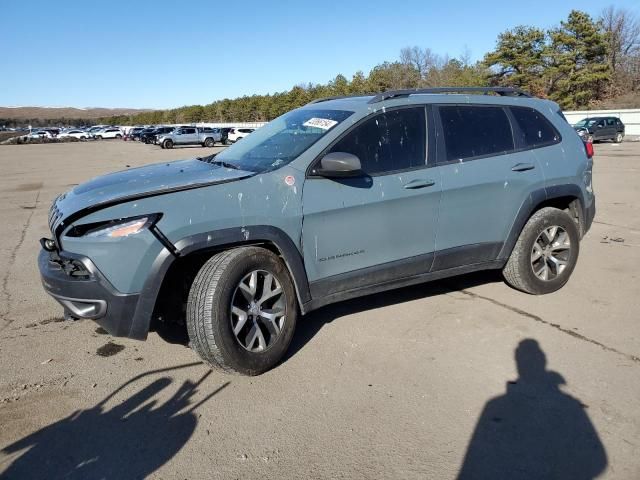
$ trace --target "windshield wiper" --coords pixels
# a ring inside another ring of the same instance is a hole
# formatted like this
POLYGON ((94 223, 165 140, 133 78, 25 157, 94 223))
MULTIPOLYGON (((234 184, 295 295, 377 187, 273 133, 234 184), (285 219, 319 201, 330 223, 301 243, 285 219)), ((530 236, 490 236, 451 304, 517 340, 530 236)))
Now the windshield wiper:
POLYGON ((240 170, 241 169, 237 166, 228 162, 223 161, 219 160, 216 160, 212 158, 209 162, 210 163, 222 166, 227 168, 232 169, 240 170))

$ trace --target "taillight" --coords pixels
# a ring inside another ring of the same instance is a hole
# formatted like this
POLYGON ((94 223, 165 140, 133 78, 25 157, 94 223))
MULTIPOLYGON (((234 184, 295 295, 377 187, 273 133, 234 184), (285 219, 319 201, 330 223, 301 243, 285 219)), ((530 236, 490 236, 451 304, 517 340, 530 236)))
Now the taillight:
POLYGON ((593 143, 589 141, 585 142, 585 147, 586 153, 588 158, 592 158, 594 155, 594 150, 593 143))

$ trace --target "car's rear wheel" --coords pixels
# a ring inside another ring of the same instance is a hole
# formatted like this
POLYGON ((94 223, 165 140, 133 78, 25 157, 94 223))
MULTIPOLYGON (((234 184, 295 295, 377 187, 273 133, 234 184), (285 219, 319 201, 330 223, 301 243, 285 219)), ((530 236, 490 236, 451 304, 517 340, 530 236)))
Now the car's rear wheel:
POLYGON ((249 375, 255 375, 265 372, 277 364, 285 355, 294 333, 298 310, 294 287, 286 267, 277 255, 266 249, 257 247, 243 247, 218 253, 207 261, 196 276, 190 291, 187 306, 187 328, 192 347, 206 363, 217 369, 249 375))
POLYGON ((623 140, 624 135, 620 132, 618 132, 615 137, 614 140, 615 143, 621 143, 623 140))
POLYGON ((173 148, 174 145, 172 140, 167 139, 167 140, 164 141, 162 145, 163 147, 164 148, 169 149, 173 148))
POLYGON ((116 134, 115 137, 117 139, 121 139, 122 137, 122 135, 120 134, 116 134))
POLYGON ((538 295, 554 292, 566 284, 576 264, 579 252, 579 233, 578 226, 575 221, 567 212, 551 207, 545 207, 536 212, 525 225, 519 237, 507 263, 503 269, 503 274, 507 283, 519 290, 532 294, 538 295))
POLYGON ((207 148, 213 147, 215 142, 214 141, 212 138, 206 138, 204 142, 204 147, 209 147, 207 148))
POLYGON ((98 135, 95 136, 96 140, 102 140, 103 138, 102 136, 98 135))

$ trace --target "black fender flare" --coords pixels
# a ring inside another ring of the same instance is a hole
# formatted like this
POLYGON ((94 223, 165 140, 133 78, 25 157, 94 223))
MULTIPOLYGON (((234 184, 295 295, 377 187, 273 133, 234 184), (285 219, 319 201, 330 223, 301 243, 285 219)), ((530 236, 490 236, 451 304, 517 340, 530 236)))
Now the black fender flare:
POLYGON ((132 338, 146 338, 159 292, 169 268, 177 258, 197 252, 209 250, 213 251, 240 246, 267 243, 273 244, 279 251, 289 271, 296 290, 299 306, 304 314, 304 307, 311 299, 308 281, 302 255, 291 238, 282 230, 276 227, 263 225, 240 227, 205 232, 186 237, 173 244, 173 252, 165 246, 153 263, 146 281, 141 292, 131 325, 131 329, 128 336, 132 338))
POLYGON ((525 224, 531 216, 543 202, 557 198, 566 197, 575 197, 581 202, 581 220, 588 218, 583 193, 579 186, 572 184, 560 184, 538 189, 531 192, 523 202, 519 209, 506 240, 498 256, 498 260, 507 260, 509 257, 525 224))

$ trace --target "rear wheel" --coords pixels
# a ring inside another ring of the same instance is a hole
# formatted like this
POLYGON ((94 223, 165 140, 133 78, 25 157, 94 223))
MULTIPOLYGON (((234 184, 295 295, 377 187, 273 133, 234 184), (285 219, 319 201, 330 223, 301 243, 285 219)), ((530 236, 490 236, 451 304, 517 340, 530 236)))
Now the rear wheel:
POLYGON ((100 135, 98 135, 94 138, 96 138, 96 140, 101 140, 104 138, 100 135))
POLYGON ((214 368, 226 371, 252 375, 263 373, 277 364, 285 355, 294 333, 297 316, 297 306, 294 287, 287 270, 280 258, 270 251, 259 247, 243 247, 218 253, 207 261, 196 276, 190 291, 187 306, 187 327, 191 345, 204 361, 214 368))
POLYGON ((169 149, 173 148, 173 141, 169 139, 168 139, 164 141, 162 145, 163 147, 164 148, 169 149))
POLYGON ((204 142, 204 147, 209 147, 207 148, 213 147, 215 143, 213 139, 211 138, 206 138, 204 142))
POLYGON ((554 208, 546 207, 535 213, 526 224, 519 237, 508 261, 503 270, 503 274, 507 283, 519 290, 536 295, 550 293, 560 289, 568 280, 576 264, 579 252, 579 231, 575 221, 567 212, 554 208))
POLYGON ((115 138, 117 139, 121 139, 122 137, 122 135, 120 134, 116 134, 115 138))

